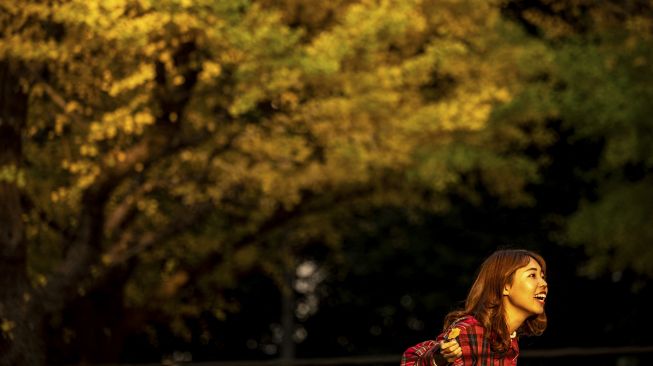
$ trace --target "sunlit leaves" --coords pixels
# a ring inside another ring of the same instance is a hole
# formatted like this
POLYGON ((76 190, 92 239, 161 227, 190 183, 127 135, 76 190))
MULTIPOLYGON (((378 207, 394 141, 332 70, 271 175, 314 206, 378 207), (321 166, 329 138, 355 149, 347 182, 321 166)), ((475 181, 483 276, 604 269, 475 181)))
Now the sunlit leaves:
MULTIPOLYGON (((10 7, 16 19, 3 18, 9 32, 0 43, 0 56, 31 66, 23 79, 32 90, 25 153, 31 165, 26 181, 33 200, 66 229, 80 225, 74 219, 88 197, 109 195, 101 210, 107 218, 100 244, 103 256, 97 261, 107 268, 137 258, 138 268, 126 288, 127 301, 136 306, 145 306, 147 294, 165 300, 165 311, 178 316, 195 316, 204 306, 223 316, 219 306, 229 305, 212 290, 236 286, 238 273, 257 267, 278 278, 294 249, 317 242, 335 252, 344 233, 337 223, 353 211, 398 205, 408 210, 442 210, 447 206, 443 197, 452 190, 467 191, 479 183, 511 205, 531 203, 522 190, 536 175, 533 163, 512 154, 507 146, 526 146, 538 138, 543 146, 551 136, 522 133, 521 124, 546 119, 539 112, 553 113, 549 105, 518 116, 536 96, 524 97, 521 66, 550 54, 502 21, 499 9, 494 2, 407 0, 370 0, 315 3, 303 0, 261 1, 114 0, 110 1, 71 1, 10 7), (190 276, 201 277, 200 296, 189 301, 190 276), (211 269, 198 274, 191 269, 210 259, 211 269), (301 12, 302 6, 316 7, 314 15, 301 12)), ((30 237, 37 241, 51 238, 36 215, 30 219, 30 237)))

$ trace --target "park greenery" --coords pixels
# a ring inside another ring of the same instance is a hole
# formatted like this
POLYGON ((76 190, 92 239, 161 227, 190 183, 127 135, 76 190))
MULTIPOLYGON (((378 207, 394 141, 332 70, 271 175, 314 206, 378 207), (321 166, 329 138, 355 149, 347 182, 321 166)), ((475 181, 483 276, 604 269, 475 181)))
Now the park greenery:
MULTIPOLYGON (((254 271, 284 294, 290 291, 286 276, 309 257, 333 268, 331 280, 390 261, 395 250, 387 228, 400 222, 415 227, 451 219, 464 206, 473 213, 493 207, 531 212, 548 227, 546 244, 584 252, 585 259, 579 273, 590 278, 618 272, 653 278, 653 189, 653 126, 649 120, 653 112, 653 7, 648 1, 350 0, 316 1, 308 0, 33 0, 0 2, 0 246, 0 313, 2 365, 45 364, 52 343, 64 349, 81 340, 74 325, 133 309, 132 326, 103 330, 113 338, 112 352, 121 348, 137 327, 153 340, 163 331, 189 341, 209 343, 222 332, 220 328, 196 333, 198 318, 224 323, 241 315, 241 297, 259 288, 245 277, 254 271), (102 290, 110 295, 94 298, 90 318, 82 320, 69 313, 72 306, 102 290), (362 232, 381 241, 361 259, 362 232), (147 324, 167 323, 166 331, 147 324)), ((463 257, 450 249, 438 249, 437 267, 444 268, 463 257)), ((412 250, 422 252, 435 242, 445 248, 448 241, 424 236, 412 250)), ((115 353, 94 361, 117 361, 115 353)))

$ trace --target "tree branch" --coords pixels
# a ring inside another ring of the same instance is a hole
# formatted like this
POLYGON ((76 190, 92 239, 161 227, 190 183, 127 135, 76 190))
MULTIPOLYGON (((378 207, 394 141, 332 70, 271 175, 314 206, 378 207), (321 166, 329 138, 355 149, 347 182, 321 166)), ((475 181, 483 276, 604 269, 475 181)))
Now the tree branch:
MULTIPOLYGON (((300 219, 311 215, 327 213, 335 207, 340 209, 344 205, 348 205, 357 206, 358 200, 378 194, 372 187, 364 185, 365 186, 355 186, 344 189, 339 192, 334 196, 330 195, 328 197, 314 192, 306 192, 300 203, 290 210, 281 207, 264 222, 260 225, 256 231, 242 237, 230 244, 234 247, 241 247, 245 245, 257 242, 261 242, 283 228, 300 219)), ((191 279, 195 278, 216 268, 223 259, 223 254, 220 252, 215 252, 206 256, 202 262, 187 271, 191 279)))
POLYGON ((65 242, 69 242, 73 241, 74 237, 74 232, 68 227, 63 226, 57 222, 46 212, 40 207, 37 206, 31 198, 25 192, 21 192, 20 197, 21 203, 25 211, 32 211, 36 213, 39 219, 43 222, 52 230, 56 233, 60 235, 65 242))
POLYGON ((128 261, 139 254, 147 250, 156 244, 161 243, 177 235, 192 226, 195 225, 213 209, 213 205, 207 201, 184 210, 184 215, 176 218, 170 224, 158 230, 138 234, 135 229, 125 232, 121 238, 116 244, 111 246, 103 256, 104 260, 106 266, 112 266, 119 265, 128 261), (137 237, 140 238, 135 242, 132 241, 137 237))
MULTIPOLYGON (((134 170, 137 165, 142 165, 145 170, 156 162, 182 149, 187 142, 181 140, 178 133, 183 119, 183 113, 189 101, 200 71, 200 66, 189 66, 195 46, 191 42, 181 45, 174 58, 176 68, 183 70, 184 84, 171 86, 166 83, 165 69, 157 68, 157 72, 165 73, 156 77, 158 83, 154 93, 154 99, 159 102, 161 114, 156 118, 156 122, 141 141, 127 150, 121 159, 108 158, 103 162, 101 172, 92 185, 83 192, 75 237, 64 259, 44 287, 39 289, 36 300, 45 308, 51 311, 61 308, 67 299, 76 296, 76 287, 80 280, 88 276, 91 267, 100 263, 102 254, 101 247, 106 220, 105 209, 109 198, 117 186, 121 184, 134 170)), ((120 223, 120 214, 109 221, 112 226, 120 223)))
POLYGON ((151 191, 154 187, 154 185, 150 183, 146 183, 137 187, 135 192, 129 195, 115 208, 114 208, 112 213, 107 219, 105 225, 105 231, 110 238, 115 236, 119 229, 123 228, 128 221, 133 219, 137 211, 136 206, 139 198, 143 197, 143 195, 151 191))

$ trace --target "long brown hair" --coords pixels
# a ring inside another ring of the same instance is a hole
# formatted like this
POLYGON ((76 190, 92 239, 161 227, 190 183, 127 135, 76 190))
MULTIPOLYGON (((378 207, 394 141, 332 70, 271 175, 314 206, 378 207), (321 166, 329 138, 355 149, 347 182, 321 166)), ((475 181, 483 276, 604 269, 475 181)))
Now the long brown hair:
MULTIPOLYGON (((527 250, 517 249, 505 249, 496 251, 487 258, 480 267, 478 274, 467 296, 464 309, 452 311, 445 317, 444 328, 448 328, 454 321, 464 316, 472 315, 483 325, 489 338, 492 351, 502 353, 506 352, 510 347, 510 336, 504 313, 502 298, 502 292, 505 285, 511 283, 516 270, 527 265, 532 257, 542 268, 543 273, 546 273, 546 264, 543 258, 538 254, 527 250)), ((541 335, 546 327, 548 321, 544 312, 536 316, 529 317, 516 332, 520 335, 541 335)))

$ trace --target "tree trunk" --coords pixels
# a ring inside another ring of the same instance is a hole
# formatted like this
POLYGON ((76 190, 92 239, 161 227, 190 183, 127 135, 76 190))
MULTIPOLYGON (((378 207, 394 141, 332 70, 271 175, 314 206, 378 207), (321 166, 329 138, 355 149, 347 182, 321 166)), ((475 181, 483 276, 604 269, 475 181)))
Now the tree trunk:
POLYGON ((174 58, 177 67, 185 70, 183 75, 185 81, 182 85, 171 87, 168 82, 165 68, 157 67, 158 97, 163 114, 159 115, 151 132, 127 151, 125 161, 105 169, 92 185, 85 190, 82 196, 78 224, 70 246, 60 264, 47 279, 45 286, 32 287, 28 275, 27 244, 22 220, 26 210, 22 207, 20 190, 25 181, 20 169, 23 160, 22 141, 27 122, 28 94, 21 86, 21 76, 29 75, 18 62, 14 64, 0 59, 0 365, 42 365, 46 359, 41 327, 47 314, 59 311, 75 298, 77 286, 81 279, 86 278, 92 266, 100 264, 106 203, 114 190, 133 170, 137 164, 147 167, 154 161, 180 150, 186 142, 179 138, 179 130, 183 114, 200 71, 198 67, 191 67, 195 45, 192 41, 181 45, 174 58))
POLYGON ((0 365, 40 365, 44 363, 44 350, 41 334, 42 317, 34 306, 31 286, 27 273, 27 247, 22 218, 23 210, 20 200, 21 173, 22 149, 22 132, 26 124, 28 95, 22 88, 20 84, 18 68, 5 61, 0 61, 0 327, 1 331, 0 344, 0 365))
POLYGON ((295 345, 293 336, 295 325, 295 304, 294 289, 295 275, 294 268, 291 267, 285 270, 284 276, 285 278, 285 286, 281 289, 282 303, 282 309, 281 320, 283 332, 281 347, 281 360, 283 364, 288 365, 292 363, 295 358, 295 345))

